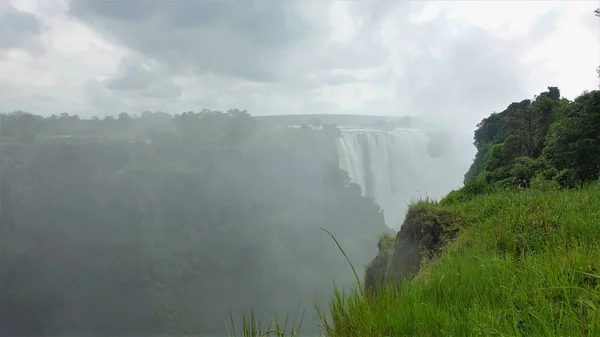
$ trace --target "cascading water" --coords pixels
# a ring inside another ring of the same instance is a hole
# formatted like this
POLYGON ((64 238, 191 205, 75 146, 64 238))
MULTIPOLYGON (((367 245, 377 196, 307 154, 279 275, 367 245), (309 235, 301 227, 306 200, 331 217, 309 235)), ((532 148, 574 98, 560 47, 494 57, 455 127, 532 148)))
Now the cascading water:
POLYGON ((463 162, 453 155, 447 138, 442 136, 415 129, 400 129, 389 131, 383 131, 371 129, 362 129, 340 128, 341 134, 337 142, 340 168, 348 172, 351 181, 361 186, 363 195, 370 197, 383 209, 386 222, 389 227, 397 229, 401 226, 408 205, 412 200, 425 197, 439 198, 460 185, 465 167, 463 162))

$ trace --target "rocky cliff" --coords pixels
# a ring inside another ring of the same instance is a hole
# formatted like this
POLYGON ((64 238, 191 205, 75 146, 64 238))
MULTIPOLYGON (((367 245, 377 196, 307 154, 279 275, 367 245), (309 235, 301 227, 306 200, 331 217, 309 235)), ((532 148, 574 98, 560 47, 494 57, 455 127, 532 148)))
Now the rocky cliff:
POLYGON ((404 279, 414 276, 419 270, 423 261, 430 259, 439 254, 446 244, 454 240, 463 220, 458 214, 445 210, 433 203, 427 202, 421 202, 410 207, 400 231, 397 232, 395 239, 389 235, 383 235, 378 242, 379 251, 377 256, 370 262, 365 271, 365 291, 374 293, 380 285, 398 284, 404 279))

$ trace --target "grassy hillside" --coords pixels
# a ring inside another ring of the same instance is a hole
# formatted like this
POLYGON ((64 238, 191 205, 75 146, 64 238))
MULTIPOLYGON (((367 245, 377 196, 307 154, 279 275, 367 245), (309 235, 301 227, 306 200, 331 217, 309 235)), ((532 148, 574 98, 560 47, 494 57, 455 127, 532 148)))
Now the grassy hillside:
POLYGON ((600 184, 593 184, 577 190, 546 190, 535 188, 517 191, 501 191, 479 196, 463 202, 423 202, 412 206, 409 213, 424 210, 435 217, 441 211, 455 215, 454 219, 460 219, 461 230, 453 242, 443 248, 437 258, 422 262, 421 270, 413 279, 395 287, 389 284, 374 295, 348 294, 337 293, 331 303, 331 318, 326 327, 327 336, 473 336, 596 336, 600 335, 600 209, 600 184))
MULTIPOLYGON (((502 189, 484 194, 461 199, 454 193, 439 202, 424 201, 411 205, 402 230, 396 238, 384 234, 379 243, 380 253, 367 268, 366 291, 359 284, 351 293, 336 291, 328 308, 319 308, 323 323, 323 335, 331 337, 386 336, 600 336, 600 182, 576 189, 560 189, 551 184, 535 184, 529 189, 502 189)), ((260 336, 264 329, 253 327, 247 329, 244 336, 260 336)))
POLYGON ((561 97, 558 87, 548 87, 548 91, 530 99, 512 103, 502 112, 492 114, 479 123, 473 136, 478 152, 461 189, 450 193, 440 202, 422 201, 410 206, 401 230, 395 238, 385 236, 380 239, 378 256, 367 266, 364 286, 349 294, 337 292, 331 302, 330 319, 325 320, 325 333, 332 336, 600 336, 600 183, 600 91, 586 92, 571 102, 561 97))

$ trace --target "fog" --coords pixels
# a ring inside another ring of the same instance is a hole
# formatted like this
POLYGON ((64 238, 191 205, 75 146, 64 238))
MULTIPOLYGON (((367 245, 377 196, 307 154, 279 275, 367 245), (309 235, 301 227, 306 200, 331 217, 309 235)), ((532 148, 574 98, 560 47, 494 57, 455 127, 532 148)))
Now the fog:
MULTIPOLYGON (((238 327, 244 315, 254 314, 265 323, 273 317, 305 313, 302 332, 318 332, 318 321, 313 301, 326 310, 335 285, 347 290, 356 285, 352 270, 325 228, 335 236, 362 278, 364 267, 376 254, 379 235, 392 231, 384 216, 389 211, 376 203, 381 194, 365 192, 371 187, 353 183, 349 173, 340 168, 338 142, 348 130, 331 124, 293 127, 277 117, 257 120, 244 111, 232 110, 225 112, 205 110, 174 115, 147 112, 136 118, 123 113, 116 118, 84 119, 69 114, 47 117, 18 113, 2 115, 1 209, 2 265, 0 296, 0 327, 2 335, 194 333, 200 327, 205 334, 224 334, 231 326, 230 313, 238 327)), ((458 160, 451 150, 460 148, 445 136, 443 143, 423 133, 407 147, 424 151, 413 154, 393 173, 413 179, 453 180, 459 186, 462 175, 449 175, 444 166, 418 167, 432 157, 427 148, 449 165, 458 160), (426 172, 412 175, 409 170, 426 172)), ((370 123, 351 121, 364 132, 386 132, 407 127, 400 122, 379 122, 377 129, 370 123)), ((408 203, 408 193, 394 194, 399 207, 408 203)), ((370 155, 375 158, 379 147, 372 147, 370 155)), ((377 182, 377 172, 369 172, 377 182)))

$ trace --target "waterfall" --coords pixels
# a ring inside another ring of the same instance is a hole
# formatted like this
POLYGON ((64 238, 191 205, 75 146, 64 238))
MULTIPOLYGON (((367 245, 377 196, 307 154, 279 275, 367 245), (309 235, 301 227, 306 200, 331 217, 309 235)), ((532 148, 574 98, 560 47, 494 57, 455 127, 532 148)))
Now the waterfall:
POLYGON ((387 225, 397 230, 401 225, 408 205, 413 200, 427 197, 437 199, 441 198, 451 190, 461 185, 462 176, 468 165, 468 161, 458 160, 449 138, 444 133, 410 129, 398 129, 389 131, 361 128, 340 128, 341 134, 337 143, 340 168, 348 172, 351 181, 361 186, 363 195, 372 198, 382 208, 387 225))

